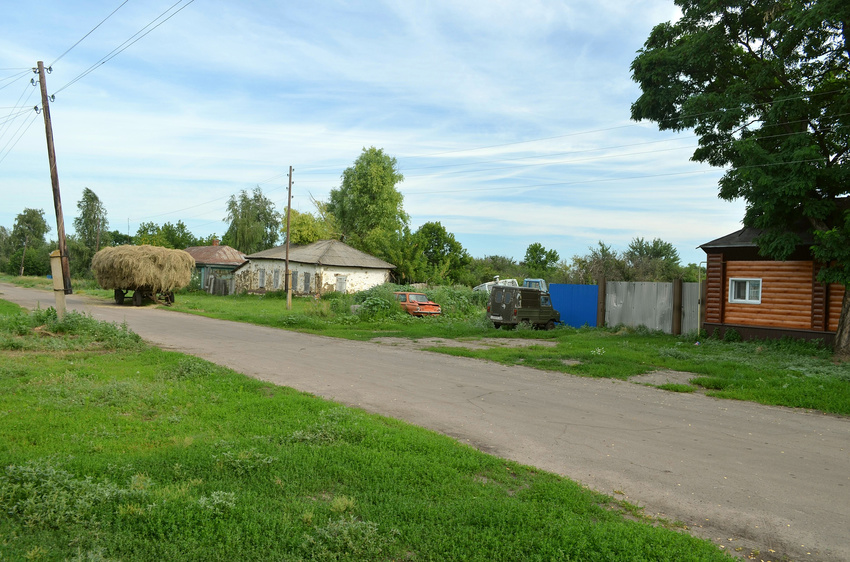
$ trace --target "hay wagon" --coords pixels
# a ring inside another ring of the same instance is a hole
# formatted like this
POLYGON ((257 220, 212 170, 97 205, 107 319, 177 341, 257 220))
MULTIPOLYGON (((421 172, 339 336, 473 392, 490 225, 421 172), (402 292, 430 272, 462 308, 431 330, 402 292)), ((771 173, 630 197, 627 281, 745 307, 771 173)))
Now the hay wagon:
POLYGON ((130 292, 133 305, 139 306, 147 299, 168 305, 174 303, 174 290, 187 286, 191 280, 194 259, 185 251, 146 245, 132 246, 107 247, 99 251, 92 259, 92 270, 99 285, 105 289, 112 289, 116 304, 122 305, 130 292))

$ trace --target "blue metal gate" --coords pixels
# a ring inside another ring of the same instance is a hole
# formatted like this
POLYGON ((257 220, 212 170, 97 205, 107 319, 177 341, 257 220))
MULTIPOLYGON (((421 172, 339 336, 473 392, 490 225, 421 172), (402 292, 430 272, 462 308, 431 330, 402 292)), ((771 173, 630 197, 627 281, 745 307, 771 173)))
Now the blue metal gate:
POLYGON ((560 314, 561 322, 570 326, 578 328, 586 325, 594 328, 597 324, 598 285, 550 284, 549 289, 552 299, 553 306, 560 314))

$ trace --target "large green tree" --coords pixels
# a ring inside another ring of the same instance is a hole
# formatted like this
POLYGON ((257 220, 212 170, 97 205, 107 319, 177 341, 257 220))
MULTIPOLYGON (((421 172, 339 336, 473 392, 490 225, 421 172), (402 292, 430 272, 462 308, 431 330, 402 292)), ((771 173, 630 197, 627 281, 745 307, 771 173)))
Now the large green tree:
POLYGON ((223 238, 222 242, 246 254, 251 254, 273 247, 279 239, 279 231, 281 224, 281 216, 275 209, 274 203, 263 194, 261 189, 258 185, 250 195, 245 189, 237 195, 232 195, 228 201, 226 219, 230 225, 223 238))
POLYGON ((352 166, 343 171, 339 188, 332 188, 326 210, 335 217, 343 240, 354 247, 369 252, 367 241, 376 229, 389 233, 398 233, 408 224, 409 218, 403 209, 403 195, 397 190, 396 185, 404 180, 403 176, 398 170, 396 159, 384 153, 382 149, 371 148, 363 150, 352 166))
POLYGON ((423 253, 426 265, 426 278, 428 282, 437 284, 446 283, 459 283, 463 282, 472 283, 473 279, 468 272, 468 267, 471 262, 471 256, 455 238, 453 234, 449 232, 438 222, 426 222, 413 235, 419 251, 423 253))
POLYGON ((678 252, 672 244, 656 238, 649 242, 640 237, 635 237, 623 254, 629 273, 630 280, 639 281, 666 282, 681 278, 682 270, 678 252))
MULTIPOLYGON (((746 202, 745 225, 764 230, 757 242, 762 254, 779 260, 788 258, 807 233, 814 236, 813 254, 823 265, 818 277, 823 282, 838 282, 850 290, 850 221, 846 197, 850 191, 850 4, 845 0, 730 0, 726 1, 674 0, 683 13, 679 21, 657 24, 632 64, 633 77, 643 92, 632 106, 632 119, 655 121, 661 130, 694 130, 700 142, 691 159, 726 169, 719 186, 720 197, 729 200, 741 198, 746 202)), ((836 338, 836 353, 850 354, 850 296, 845 298, 836 338)))
POLYGON ((41 251, 46 244, 45 236, 51 229, 44 217, 44 211, 40 209, 25 208, 22 213, 17 215, 10 237, 10 244, 15 250, 7 266, 7 272, 22 275, 28 273, 35 275, 39 275, 49 272, 49 263, 46 257, 49 253, 41 251))
POLYGON ((556 250, 548 250, 540 243, 532 243, 527 248, 524 259, 524 264, 527 268, 530 276, 535 277, 546 277, 549 272, 554 268, 560 259, 556 250))

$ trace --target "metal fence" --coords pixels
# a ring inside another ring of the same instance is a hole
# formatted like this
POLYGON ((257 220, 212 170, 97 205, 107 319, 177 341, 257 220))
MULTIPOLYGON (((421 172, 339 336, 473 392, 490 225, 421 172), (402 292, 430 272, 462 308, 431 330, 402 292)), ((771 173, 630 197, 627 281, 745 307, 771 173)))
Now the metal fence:
MULTIPOLYGON (((674 327, 674 302, 675 292, 673 283, 632 282, 609 282, 605 284, 604 307, 604 323, 608 326, 622 325, 632 327, 644 326, 652 330, 658 330, 672 334, 674 327)), ((595 314, 599 299, 598 286, 551 284, 550 290, 555 308, 561 313, 562 322, 575 327, 586 325, 593 326, 597 325, 595 314)), ((700 283, 682 283, 680 333, 690 333, 698 330, 700 319, 700 283)))

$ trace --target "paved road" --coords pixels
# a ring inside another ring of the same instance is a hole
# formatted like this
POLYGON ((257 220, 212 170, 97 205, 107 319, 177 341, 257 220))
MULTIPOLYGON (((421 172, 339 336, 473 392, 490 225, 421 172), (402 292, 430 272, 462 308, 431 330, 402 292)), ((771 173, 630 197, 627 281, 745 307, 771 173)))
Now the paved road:
MULTIPOLYGON (((758 548, 762 560, 776 560, 783 555, 795 560, 850 561, 850 418, 663 391, 627 382, 582 378, 377 344, 342 340, 209 319, 146 307, 119 306, 74 295, 68 297, 69 308, 85 311, 104 321, 125 322, 145 339, 160 346, 196 355, 256 378, 291 387, 438 431, 490 453, 570 477, 596 490, 645 506, 647 513, 686 523, 693 532, 745 555, 758 548)), ((54 305, 51 293, 0 284, 0 297, 27 307, 54 305)))

